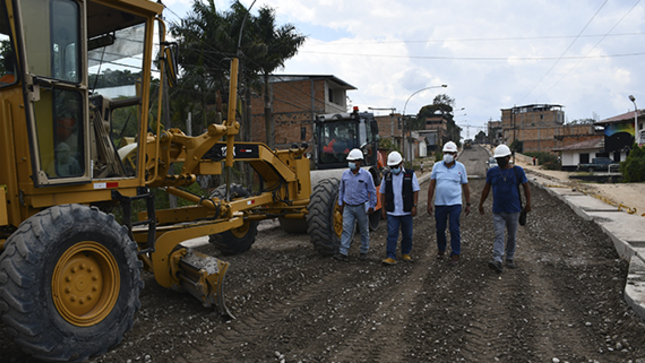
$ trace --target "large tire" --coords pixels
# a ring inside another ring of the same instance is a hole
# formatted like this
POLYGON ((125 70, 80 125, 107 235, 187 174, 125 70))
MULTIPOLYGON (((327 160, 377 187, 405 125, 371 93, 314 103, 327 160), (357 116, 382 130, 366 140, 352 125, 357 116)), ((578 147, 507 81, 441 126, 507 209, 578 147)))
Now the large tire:
POLYGON ((334 178, 321 180, 314 188, 310 200, 307 219, 308 225, 308 233, 310 236, 310 240, 316 250, 323 255, 331 255, 337 252, 340 245, 340 238, 343 230, 342 223, 342 215, 338 210, 338 204, 339 180, 334 178))
POLYGON ((117 223, 112 215, 105 214, 96 208, 79 205, 64 205, 52 207, 29 218, 6 241, 5 250, 0 259, 0 311, 1 319, 16 342, 27 353, 40 360, 80 362, 92 356, 103 354, 122 340, 123 334, 132 327, 134 314, 140 307, 139 294, 144 284, 140 278, 142 263, 137 257, 137 246, 128 236, 127 229, 117 223))
MULTIPOLYGON (((217 234, 209 235, 209 241, 224 255, 235 255, 245 252, 250 249, 255 240, 257 233, 258 222, 246 220, 242 226, 238 228, 217 234)), ((238 198, 245 198, 250 196, 250 192, 240 185, 236 184, 231 184, 230 189, 230 196, 231 200, 238 198)), ((226 192, 226 185, 221 185, 212 192, 211 198, 215 198, 224 199, 226 192)))

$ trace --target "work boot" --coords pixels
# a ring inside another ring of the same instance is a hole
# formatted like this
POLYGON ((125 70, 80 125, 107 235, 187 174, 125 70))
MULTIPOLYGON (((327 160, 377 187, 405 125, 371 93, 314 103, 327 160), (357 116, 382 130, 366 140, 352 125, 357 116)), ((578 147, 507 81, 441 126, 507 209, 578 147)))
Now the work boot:
POLYGON ((403 254, 402 256, 402 260, 404 261, 411 262, 412 260, 411 256, 408 254, 403 254))
POLYGON ((458 265, 459 261, 459 255, 455 255, 457 254, 453 255, 452 254, 451 260, 451 264, 454 266, 458 265))
POLYGON ((437 260, 443 260, 444 258, 445 250, 443 251, 439 250, 437 256, 437 260))
POLYGON ((341 261, 348 261, 348 256, 340 253, 337 253, 333 255, 334 258, 341 261))
POLYGON ((362 260, 367 260, 368 256, 368 254, 366 253, 360 253, 359 259, 362 260))
POLYGON ((510 269, 512 269, 516 268, 516 266, 513 259, 507 259, 506 262, 506 267, 510 269))
POLYGON ((503 271, 503 267, 501 262, 499 261, 489 261, 488 265, 490 269, 492 269, 499 273, 500 273, 503 271))
POLYGON ((383 260, 382 261, 383 264, 390 265, 394 265, 398 262, 396 260, 388 257, 389 258, 387 258, 383 260))

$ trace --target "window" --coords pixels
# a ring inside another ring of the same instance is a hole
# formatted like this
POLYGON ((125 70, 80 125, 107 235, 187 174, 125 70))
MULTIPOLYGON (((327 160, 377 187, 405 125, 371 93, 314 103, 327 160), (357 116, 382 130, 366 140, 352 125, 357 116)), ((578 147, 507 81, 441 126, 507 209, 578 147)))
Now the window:
POLYGON ((8 86, 16 82, 17 67, 16 56, 13 47, 13 43, 10 38, 10 29, 6 9, 4 6, 0 6, 0 87, 8 86))
POLYGON ((588 164, 589 162, 589 153, 581 153, 579 157, 580 159, 579 163, 582 164, 588 164))
POLYGON ((328 98, 329 102, 333 103, 334 101, 334 90, 332 88, 328 88, 328 98))

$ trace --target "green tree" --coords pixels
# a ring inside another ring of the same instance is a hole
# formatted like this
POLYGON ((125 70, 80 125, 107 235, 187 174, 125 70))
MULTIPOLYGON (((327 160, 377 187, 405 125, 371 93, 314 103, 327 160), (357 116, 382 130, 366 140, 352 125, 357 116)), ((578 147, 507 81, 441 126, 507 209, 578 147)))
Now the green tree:
POLYGON ((295 56, 299 47, 304 43, 306 37, 298 33, 294 25, 288 24, 277 26, 275 16, 275 10, 265 6, 259 10, 259 15, 253 19, 253 27, 254 39, 259 49, 259 52, 247 55, 258 65, 263 82, 264 89, 263 92, 265 105, 264 109, 267 144, 273 149, 274 143, 274 123, 272 117, 271 102, 272 104, 269 83, 270 74, 279 68, 284 66, 285 61, 295 56))
POLYGON ((623 176, 623 182, 645 182, 645 146, 640 147, 635 143, 626 160, 620 163, 620 171, 623 176))
POLYGON ((487 139, 487 137, 484 131, 480 129, 479 133, 476 134, 474 139, 476 143, 485 143, 487 139))
POLYGON ((447 140, 443 140, 444 142, 449 141, 455 142, 458 146, 462 143, 459 142, 461 129, 454 121, 453 109, 455 102, 454 98, 452 98, 445 94, 439 94, 433 100, 433 104, 424 106, 420 110, 417 118, 423 122, 423 128, 425 128, 425 119, 428 117, 433 117, 439 114, 447 121, 447 140))

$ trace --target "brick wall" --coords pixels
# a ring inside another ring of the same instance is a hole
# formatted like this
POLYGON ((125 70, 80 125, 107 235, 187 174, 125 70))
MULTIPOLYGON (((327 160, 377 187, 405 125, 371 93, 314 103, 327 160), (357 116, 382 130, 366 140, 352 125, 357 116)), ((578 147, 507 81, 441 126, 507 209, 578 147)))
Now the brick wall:
POLYGON ((523 152, 551 152, 551 149, 565 146, 599 137, 595 131, 593 125, 562 125, 558 123, 558 120, 563 118, 562 111, 558 110, 527 112, 519 113, 515 114, 515 122, 516 128, 513 129, 512 109, 504 109, 502 112, 502 126, 503 136, 507 145, 511 145, 515 139, 523 142, 523 152))
MULTIPOLYGON (((313 145, 313 134, 312 121, 316 114, 325 113, 327 107, 325 99, 326 84, 324 79, 307 79, 295 81, 272 83, 271 88, 273 95, 272 113, 275 126, 274 143, 277 148, 289 147, 294 143, 300 145, 303 141, 313 145), (304 141, 302 138, 304 133, 304 141)), ((264 111, 264 96, 260 94, 260 97, 252 99, 252 124, 251 141, 266 142, 266 135, 264 111)))

